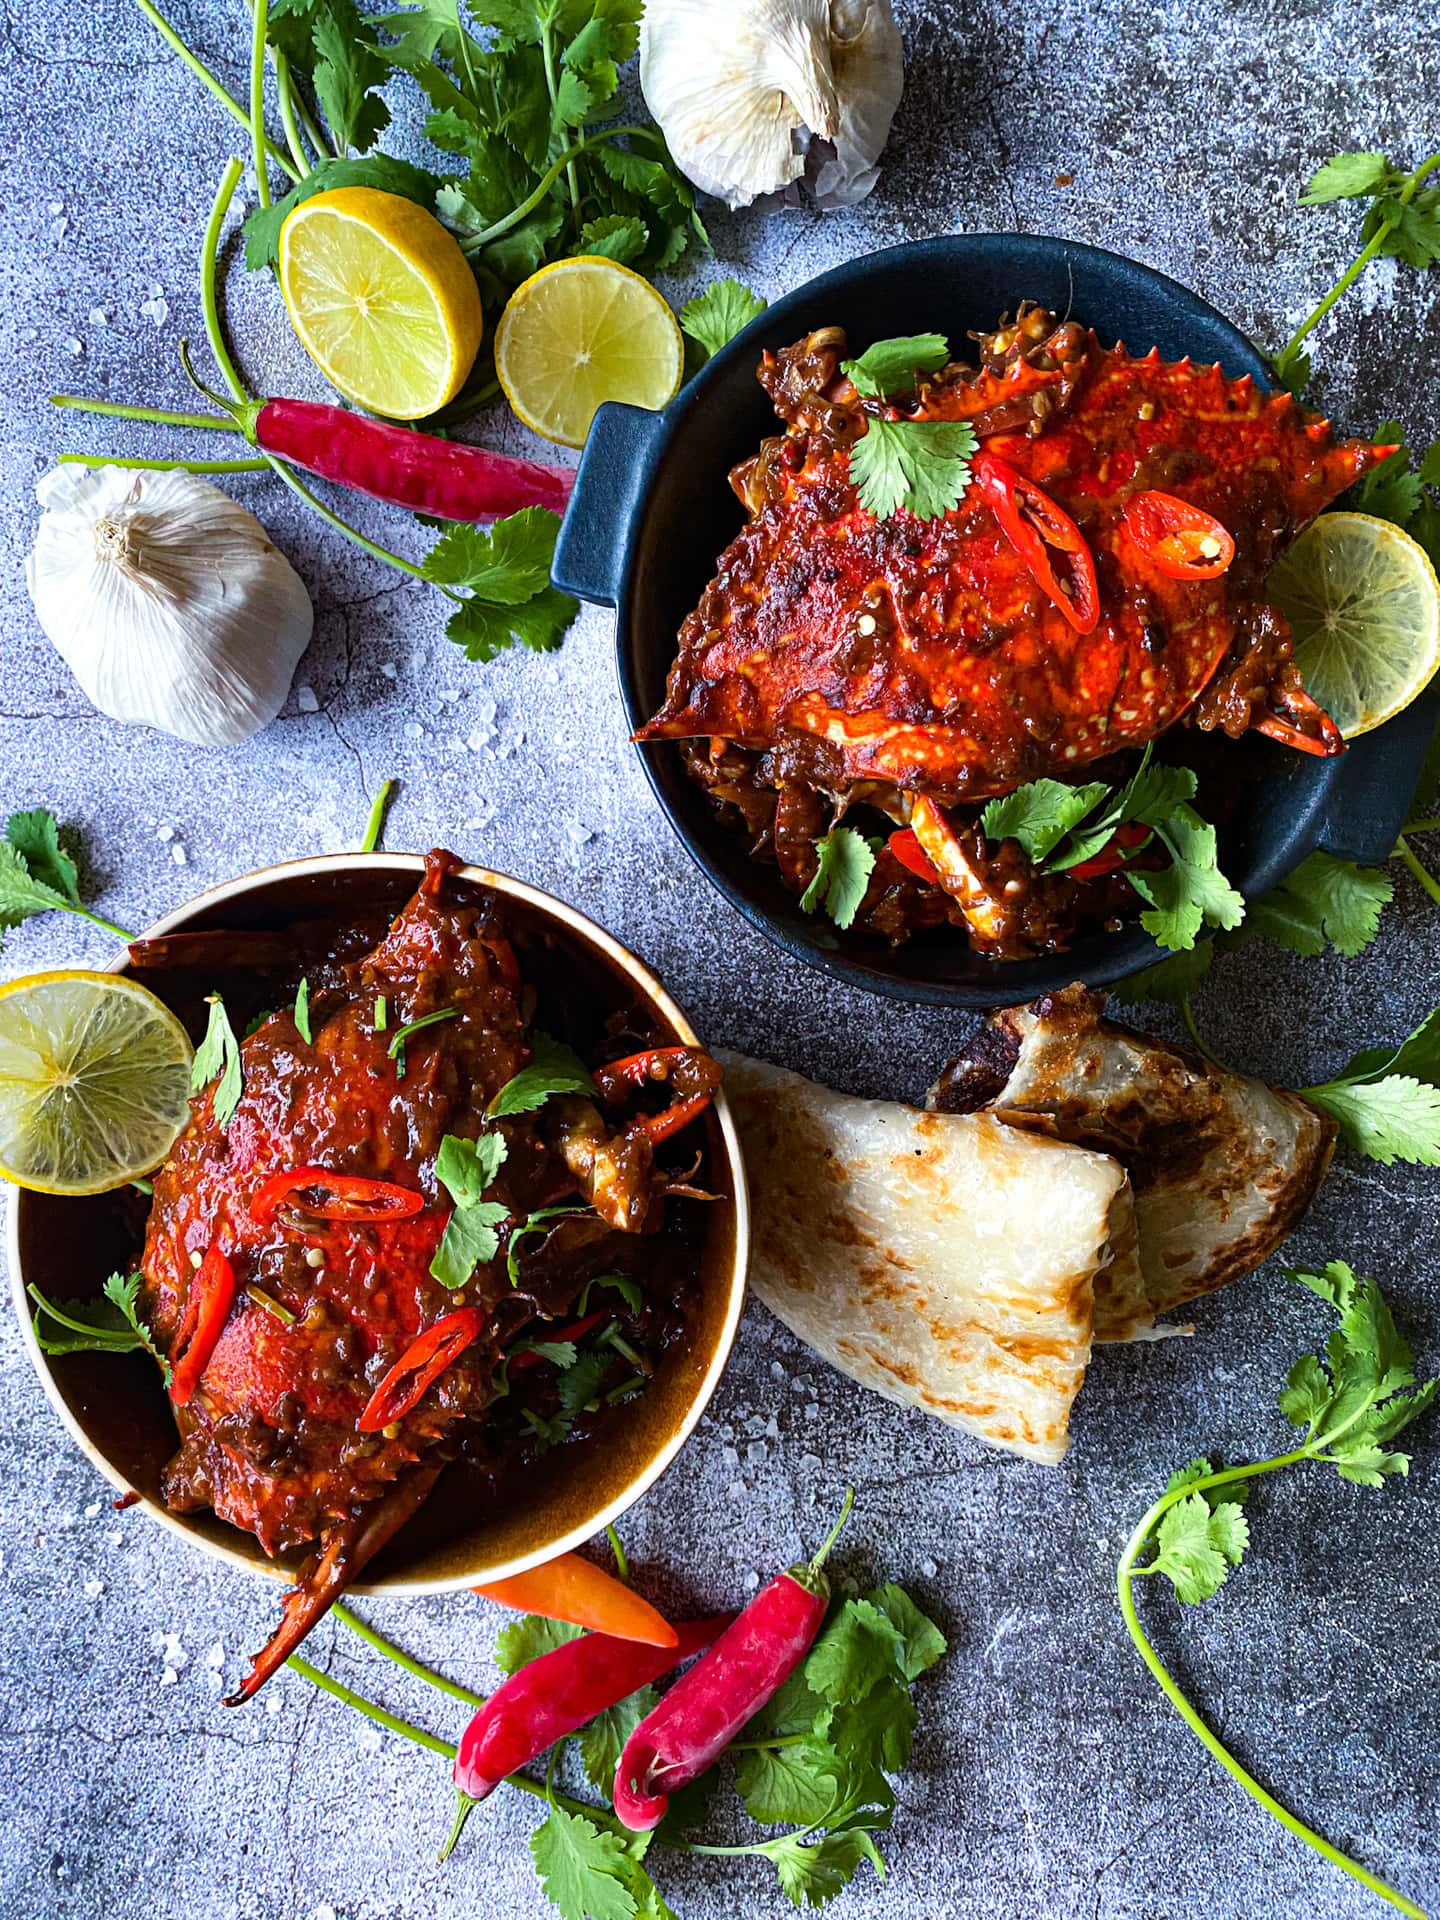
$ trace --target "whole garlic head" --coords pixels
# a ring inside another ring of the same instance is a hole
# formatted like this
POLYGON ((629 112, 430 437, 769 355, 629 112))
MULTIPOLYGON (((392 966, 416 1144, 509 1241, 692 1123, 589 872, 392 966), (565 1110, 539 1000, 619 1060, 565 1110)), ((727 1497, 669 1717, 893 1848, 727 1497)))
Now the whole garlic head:
POLYGON ((36 492, 44 511, 27 567, 28 589, 41 625, 99 711, 128 724, 152 726, 198 746, 239 743, 269 723, 280 710, 313 628, 313 608, 302 581, 253 515, 207 481, 180 470, 60 467, 43 477, 36 492))
POLYGON ((889 0, 736 0, 723 7, 711 0, 647 0, 639 41, 643 95, 680 168, 697 187, 736 208, 796 182, 805 170, 806 133, 834 146, 816 181, 817 197, 831 204, 850 204, 870 191, 903 85, 902 47, 889 0))

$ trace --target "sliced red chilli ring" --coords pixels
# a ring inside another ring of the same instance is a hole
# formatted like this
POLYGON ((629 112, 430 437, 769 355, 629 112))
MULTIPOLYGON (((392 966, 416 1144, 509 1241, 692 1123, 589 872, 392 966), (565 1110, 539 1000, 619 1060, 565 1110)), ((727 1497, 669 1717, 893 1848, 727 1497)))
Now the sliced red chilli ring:
POLYGON ((170 1395, 173 1406, 182 1407, 190 1401, 217 1345, 235 1295, 236 1279, 231 1263, 218 1244, 211 1245, 193 1277, 181 1332, 184 1343, 173 1362, 170 1395))
POLYGON ((1130 536, 1161 573, 1180 580, 1202 581, 1220 577, 1233 562, 1236 550, 1234 539, 1223 523, 1209 513, 1177 497, 1158 490, 1147 490, 1132 497, 1126 504, 1123 518, 1130 536))
POLYGON ((1093 555, 1080 529, 1067 513, 1040 487, 999 456, 983 449, 973 457, 972 474, 1013 548, 1044 593, 1080 633, 1090 633, 1100 617, 1099 589, 1093 555))
POLYGON ((281 1204, 296 1193, 305 1193, 304 1213, 311 1218, 332 1222, 379 1223, 410 1217, 423 1211, 427 1203, 424 1194, 389 1182, 339 1173, 315 1165, 278 1172, 265 1180, 250 1201, 251 1216, 262 1223, 272 1220, 281 1204))
POLYGON ((477 1337, 485 1323, 485 1315, 477 1308, 461 1308, 447 1314, 422 1332, 383 1377, 356 1423, 361 1432, 377 1432, 399 1420, 417 1404, 431 1385, 477 1337))
MULTIPOLYGON (((576 1341, 608 1317, 603 1310, 585 1316, 576 1322, 553 1332, 547 1331, 535 1337, 546 1345, 576 1341)), ((513 1356, 510 1361, 510 1372, 524 1370, 551 1357, 532 1348, 526 1348, 513 1356)))

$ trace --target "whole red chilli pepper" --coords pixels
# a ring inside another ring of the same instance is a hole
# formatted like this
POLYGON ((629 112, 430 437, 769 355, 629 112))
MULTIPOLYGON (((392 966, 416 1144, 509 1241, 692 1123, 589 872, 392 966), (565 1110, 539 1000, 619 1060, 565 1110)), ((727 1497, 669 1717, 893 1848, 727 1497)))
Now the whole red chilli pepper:
POLYGON ((826 1616, 831 1590, 822 1566, 850 1513, 854 1493, 849 1489, 835 1527, 811 1561, 794 1566, 771 1581, 630 1735, 617 1766, 613 1797, 616 1814, 627 1828, 640 1833, 655 1828, 666 1814, 670 1794, 691 1783, 710 1767, 748 1720, 768 1702, 808 1653, 826 1616))
POLYGON ((471 1720, 458 1746, 452 1774, 457 1788, 471 1803, 485 1798, 501 1780, 604 1711, 711 1644, 728 1627, 734 1616, 725 1614, 675 1624, 677 1645, 666 1648, 592 1632, 565 1643, 526 1665, 503 1683, 471 1720))
POLYGON ((267 400, 240 421, 247 438, 262 450, 329 481, 415 512, 462 522, 492 520, 534 505, 563 513, 575 479, 571 469, 505 455, 373 419, 344 408, 283 398, 267 400))

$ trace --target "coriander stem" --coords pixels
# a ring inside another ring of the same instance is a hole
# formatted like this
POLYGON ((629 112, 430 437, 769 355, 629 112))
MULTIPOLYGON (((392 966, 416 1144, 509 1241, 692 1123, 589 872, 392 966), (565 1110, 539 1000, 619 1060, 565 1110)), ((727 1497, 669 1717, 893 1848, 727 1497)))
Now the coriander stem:
POLYGON ((1295 331, 1275 359, 1278 364, 1287 361, 1378 254, 1393 230, 1394 222, 1384 222, 1340 279, 1295 331))
POLYGON ((1440 831, 1440 818, 1422 818, 1407 822, 1403 830, 1404 835, 1428 832, 1440 831))
POLYGON ((1428 872, 1410 847, 1402 832, 1392 856, 1400 858, 1414 878, 1435 904, 1440 905, 1440 883, 1428 872))
POLYGON ((225 339, 219 316, 217 282, 218 250, 223 223, 243 170, 240 161, 231 156, 215 196, 202 241, 201 278, 202 307, 207 338, 214 358, 235 400, 244 404, 250 397, 241 379, 225 339))
MULTIPOLYGON (((553 35, 548 18, 542 28, 541 44, 546 82, 553 114, 557 100, 557 85, 555 76, 553 35)), ((580 201, 577 172, 572 158, 566 169, 572 212, 578 215, 580 201)))
POLYGON ((148 1196, 153 1196, 153 1183, 148 1180, 138 1178, 130 1180, 129 1185, 148 1196))
POLYGON ((120 927, 85 907, 67 903, 68 910, 82 917, 128 944, 136 938, 134 934, 120 927))
POLYGON ((1200 1034, 1193 1011, 1190 995, 1185 995, 1180 1004, 1181 1016, 1193 1044, 1203 1056, 1217 1066, 1222 1064, 1200 1034))
POLYGON ((486 1697, 449 1680, 408 1654, 351 1611, 346 1604, 338 1602, 330 1609, 335 1617, 383 1655, 408 1672, 440 1690, 478 1710, 486 1704, 486 1697))
POLYGON ((275 53, 278 105, 288 147, 303 178, 313 170, 306 154, 295 117, 295 102, 291 72, 287 56, 277 48, 275 53))
MULTIPOLYGON (((233 98, 214 74, 194 54, 149 0, 133 0, 135 4, 165 41, 231 116, 240 124, 248 128, 251 124, 251 115, 233 98)), ((302 177, 278 149, 270 146, 270 155, 295 184, 302 177)))
POLYGON ((266 42, 268 23, 268 0, 254 0, 250 81, 250 106, 249 119, 253 161, 260 207, 267 210, 271 203, 266 156, 267 142, 264 126, 266 55, 266 42))
POLYGON ((366 854, 373 852, 378 848, 391 798, 397 784, 394 779, 387 779, 382 784, 372 804, 359 851, 366 854))
POLYGON ((468 236, 460 242, 463 251, 469 254, 476 252, 521 222, 545 199, 562 173, 570 163, 585 151, 621 136, 647 132, 642 128, 622 126, 608 129, 573 144, 554 161, 532 193, 507 215, 479 233, 468 236))
POLYGON ((1149 1509, 1131 1535, 1117 1568, 1117 1588, 1120 1608, 1132 1641, 1167 1699, 1210 1754, 1251 1797, 1296 1837, 1412 1920, 1427 1920, 1422 1910, 1291 1814, 1233 1757, 1184 1696, 1157 1655, 1139 1623, 1133 1592, 1133 1577, 1150 1570, 1134 1564, 1156 1524, 1171 1507, 1191 1495, 1212 1488, 1247 1480, 1314 1457, 1308 1444, 1276 1458, 1204 1476, 1162 1495, 1149 1509))
POLYGON ((109 465, 125 469, 146 470, 180 470, 195 474, 208 474, 265 471, 269 470, 269 461, 262 457, 227 460, 193 461, 178 459, 149 459, 98 454, 64 453, 56 457, 59 464, 79 464, 92 467, 109 465))
POLYGON ((455 1746, 381 1707, 317 1669, 298 1655, 291 1655, 285 1664, 313 1684, 379 1725, 408 1739, 419 1745, 453 1760, 456 1752, 455 1746))
MULTIPOLYGON (((279 478, 318 515, 350 542, 373 557, 406 573, 415 579, 430 582, 423 566, 414 563, 374 542, 325 505, 308 486, 303 483, 282 460, 269 456, 268 463, 279 478)), ((438 584, 437 590, 457 603, 464 597, 438 584)))
POLYGON ((616 1528, 610 1523, 605 1530, 616 1561, 617 1576, 623 1584, 629 1585, 629 1569, 627 1557, 616 1528))
POLYGON ((91 399, 64 394, 49 395, 50 404, 61 408, 110 417, 153 423, 196 428, 231 433, 239 430, 233 420, 208 414, 186 413, 91 399))

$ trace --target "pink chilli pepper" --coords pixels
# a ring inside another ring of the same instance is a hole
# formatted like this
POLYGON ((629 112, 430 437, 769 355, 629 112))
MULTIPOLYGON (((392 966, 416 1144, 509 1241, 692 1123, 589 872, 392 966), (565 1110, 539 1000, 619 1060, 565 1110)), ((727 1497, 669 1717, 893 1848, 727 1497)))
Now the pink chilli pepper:
POLYGON ((854 1493, 848 1489, 839 1521, 814 1557, 773 1579, 630 1735, 617 1767, 613 1796, 616 1813, 626 1827, 638 1833, 656 1828, 668 1808, 670 1794, 691 1783, 710 1767, 749 1719, 767 1703, 800 1664, 816 1638, 828 1608, 831 1588, 822 1566, 850 1513, 854 1493))

